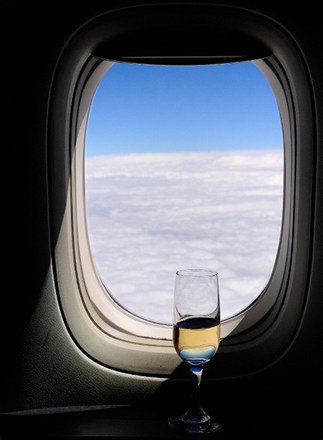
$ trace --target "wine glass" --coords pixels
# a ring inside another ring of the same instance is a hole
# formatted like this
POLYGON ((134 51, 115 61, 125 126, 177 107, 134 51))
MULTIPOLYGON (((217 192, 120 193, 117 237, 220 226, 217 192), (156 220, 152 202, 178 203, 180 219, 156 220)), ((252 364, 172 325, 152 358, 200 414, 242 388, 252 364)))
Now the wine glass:
POLYGON ((210 361, 216 353, 220 342, 220 306, 218 280, 218 273, 212 270, 200 269, 184 269, 176 272, 175 280, 174 301, 173 332, 173 343, 177 353, 183 361, 189 364, 193 383, 193 401, 190 407, 181 415, 177 417, 172 417, 167 421, 171 427, 185 432, 198 434, 215 432, 221 428, 220 424, 211 420, 210 416, 202 408, 200 400, 200 388, 204 364, 210 361))

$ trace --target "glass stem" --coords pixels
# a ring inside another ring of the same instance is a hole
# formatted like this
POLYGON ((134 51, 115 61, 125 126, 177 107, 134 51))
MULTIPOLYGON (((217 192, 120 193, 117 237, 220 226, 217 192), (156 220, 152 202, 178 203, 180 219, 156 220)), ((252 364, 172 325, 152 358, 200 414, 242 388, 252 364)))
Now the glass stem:
POLYGON ((203 368, 202 366, 191 366, 190 369, 191 374, 193 381, 193 396, 192 403, 190 411, 190 413, 200 413, 202 409, 201 407, 201 403, 200 390, 203 368))

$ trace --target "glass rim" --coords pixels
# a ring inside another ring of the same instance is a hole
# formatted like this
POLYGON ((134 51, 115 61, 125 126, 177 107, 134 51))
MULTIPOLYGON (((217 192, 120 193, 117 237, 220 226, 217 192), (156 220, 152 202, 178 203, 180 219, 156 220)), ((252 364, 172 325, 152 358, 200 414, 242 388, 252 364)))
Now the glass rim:
POLYGON ((189 268, 185 269, 181 269, 176 271, 176 276, 185 276, 200 277, 207 276, 212 277, 216 277, 218 276, 218 272, 214 270, 210 269, 194 268, 189 268))

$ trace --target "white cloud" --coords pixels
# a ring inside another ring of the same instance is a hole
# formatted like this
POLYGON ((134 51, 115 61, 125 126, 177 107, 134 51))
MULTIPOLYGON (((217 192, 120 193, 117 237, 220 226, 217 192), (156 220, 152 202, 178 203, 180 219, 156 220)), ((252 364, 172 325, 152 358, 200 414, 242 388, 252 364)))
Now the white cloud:
POLYGON ((279 240, 282 205, 283 169, 282 151, 278 150, 252 150, 248 151, 219 151, 200 153, 175 153, 93 157, 86 160, 86 197, 90 238, 94 258, 100 277, 117 301, 132 312, 145 318, 159 322, 171 323, 172 315, 174 282, 176 270, 189 267, 211 268, 219 272, 222 319, 235 314, 251 303, 259 294, 268 280, 273 266, 279 240))

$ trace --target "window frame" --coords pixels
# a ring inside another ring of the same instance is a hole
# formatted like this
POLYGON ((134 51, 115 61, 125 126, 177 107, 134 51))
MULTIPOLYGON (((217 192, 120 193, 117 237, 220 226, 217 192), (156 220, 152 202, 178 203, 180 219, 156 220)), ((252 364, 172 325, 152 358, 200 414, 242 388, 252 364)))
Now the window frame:
MULTIPOLYGON (((197 15, 201 22, 219 26, 219 17, 223 18, 221 28, 225 35, 237 29, 248 36, 247 41, 257 41, 252 57, 263 51, 264 58, 255 62, 271 84, 280 110, 284 141, 284 199, 281 238, 273 273, 268 285, 252 305, 234 317, 224 320, 221 327, 222 339, 215 364, 211 368, 220 376, 250 372, 274 361, 288 345, 297 329, 305 302, 308 272, 304 262, 304 255, 309 255, 311 243, 310 227, 311 223, 313 156, 314 152, 311 92, 303 60, 292 40, 277 24, 262 16, 235 8, 212 5, 166 4, 132 7, 104 14, 88 23, 76 33, 63 51, 57 66, 51 94, 48 143, 49 147, 53 260, 58 297, 66 325, 78 346, 95 361, 110 368, 133 373, 168 376, 181 364, 171 341, 172 328, 168 325, 153 323, 133 315, 122 308, 109 296, 96 273, 91 256, 87 232, 84 193, 84 157, 86 126, 92 98, 99 81, 113 63, 101 55, 114 45, 124 49, 127 35, 138 31, 138 22, 144 24, 150 18, 148 31, 157 27, 162 33, 171 10, 171 25, 179 28, 192 25, 189 18, 197 15), (182 20, 184 9, 186 20, 182 20), (117 40, 121 34, 121 44, 117 40)), ((176 62, 176 56, 168 59, 169 63, 176 62)), ((188 63, 190 53, 183 62, 188 63)))

